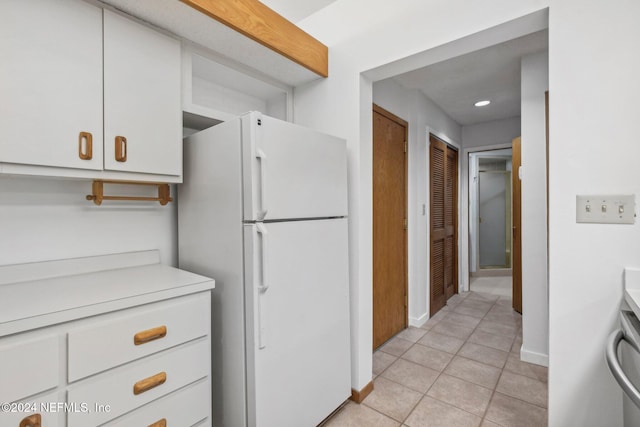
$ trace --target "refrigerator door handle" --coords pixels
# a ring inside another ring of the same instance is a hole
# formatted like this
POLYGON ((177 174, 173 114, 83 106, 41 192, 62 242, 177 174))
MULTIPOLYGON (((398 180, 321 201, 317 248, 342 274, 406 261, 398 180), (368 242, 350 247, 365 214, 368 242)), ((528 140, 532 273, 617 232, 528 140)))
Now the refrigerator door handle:
POLYGON ((266 201, 267 200, 266 193, 266 179, 267 158, 265 153, 260 149, 256 149, 256 157, 260 162, 260 177, 259 175, 260 183, 260 206, 262 210, 257 212, 257 219, 260 221, 264 220, 268 211, 266 201))
POLYGON ((257 224, 257 230, 261 237, 261 284, 258 288, 259 291, 263 293, 267 291, 269 287, 267 277, 267 271, 268 271, 266 259, 268 244, 268 233, 264 224, 257 224))
MULTIPOLYGON (((620 328, 611 333, 607 340, 606 355, 607 363, 612 374, 624 392, 636 406, 640 407, 640 392, 633 384, 624 372, 617 355, 617 349, 621 341, 626 339, 625 333, 620 328)), ((636 348, 636 346, 632 344, 632 347, 636 348)))
POLYGON ((261 237, 261 283, 258 287, 258 345, 259 349, 265 349, 267 340, 266 323, 266 303, 264 295, 269 287, 267 279, 267 270, 268 272, 267 261, 268 233, 264 224, 256 224, 256 228, 261 237))

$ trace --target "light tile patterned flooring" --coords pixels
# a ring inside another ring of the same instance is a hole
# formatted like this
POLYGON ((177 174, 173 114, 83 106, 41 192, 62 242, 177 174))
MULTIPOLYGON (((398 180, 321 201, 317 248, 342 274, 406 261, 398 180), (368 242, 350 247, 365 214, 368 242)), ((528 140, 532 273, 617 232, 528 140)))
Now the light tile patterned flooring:
POLYGON ((408 328, 383 345, 373 356, 374 390, 360 405, 350 402, 326 422, 322 427, 403 427, 524 426, 539 427, 547 425, 547 368, 519 361, 519 351, 522 341, 521 316, 512 310, 510 297, 473 291, 452 296, 447 306, 434 316, 421 328, 408 328))
POLYGON ((472 291, 502 296, 506 296, 510 297, 512 293, 512 285, 511 276, 487 276, 485 277, 472 277, 470 285, 471 291, 472 291))

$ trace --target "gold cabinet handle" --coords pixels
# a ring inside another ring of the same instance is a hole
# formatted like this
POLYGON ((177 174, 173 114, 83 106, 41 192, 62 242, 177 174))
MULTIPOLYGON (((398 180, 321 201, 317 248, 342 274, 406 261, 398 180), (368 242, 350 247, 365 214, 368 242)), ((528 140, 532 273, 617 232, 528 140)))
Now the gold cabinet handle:
POLYGON ((160 372, 160 373, 139 381, 135 383, 133 387, 133 391, 134 395, 138 395, 165 383, 167 377, 166 372, 160 372))
POLYGON ((126 162, 127 158, 127 139, 123 136, 116 136, 115 141, 115 160, 119 162, 126 162))
POLYGON ((167 328, 165 325, 139 332, 134 335, 134 344, 139 345, 147 343, 165 337, 167 333, 167 328))
POLYGON ((83 160, 92 160, 92 134, 88 132, 79 132, 78 152, 79 158, 83 160), (84 144, 83 143, 84 140, 84 144), (83 148, 84 145, 84 149, 83 148))
POLYGON ((167 422, 164 418, 148 426, 149 427, 165 427, 167 426, 167 422))
POLYGON ((20 422, 19 427, 41 427, 41 415, 39 414, 34 414, 27 417, 26 417, 20 422))

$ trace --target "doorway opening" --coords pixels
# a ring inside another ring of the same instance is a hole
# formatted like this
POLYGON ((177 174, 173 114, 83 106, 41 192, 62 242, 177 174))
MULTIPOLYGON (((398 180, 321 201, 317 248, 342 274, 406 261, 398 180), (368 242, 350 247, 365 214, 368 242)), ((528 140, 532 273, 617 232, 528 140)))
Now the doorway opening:
POLYGON ((512 148, 502 148, 468 153, 469 223, 469 256, 470 290, 494 294, 506 297, 512 297, 513 237, 512 207, 513 203, 512 178, 512 148))
POLYGON ((512 164, 512 149, 503 149, 469 153, 469 204, 470 214, 469 219, 470 237, 470 272, 474 275, 481 275, 488 272, 495 273, 489 270, 510 270, 512 266, 511 244, 512 216, 511 208, 512 192, 511 184, 512 164))

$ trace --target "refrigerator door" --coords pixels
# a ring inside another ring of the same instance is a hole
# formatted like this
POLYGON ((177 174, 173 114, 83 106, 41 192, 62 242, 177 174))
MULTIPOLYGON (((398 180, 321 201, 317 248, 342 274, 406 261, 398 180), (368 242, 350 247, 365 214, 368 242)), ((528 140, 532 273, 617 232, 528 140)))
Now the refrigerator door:
POLYGON ((344 140, 253 112, 242 117, 244 214, 244 221, 258 221, 274 219, 313 218, 347 216, 347 169, 346 144, 344 140))
POLYGON ((350 343, 347 222, 346 218, 255 224, 245 224, 245 249, 248 262, 245 271, 245 298, 247 318, 247 379, 248 425, 259 427, 309 427, 316 426, 350 396, 350 343))

